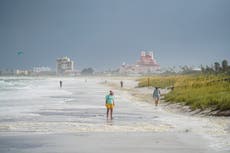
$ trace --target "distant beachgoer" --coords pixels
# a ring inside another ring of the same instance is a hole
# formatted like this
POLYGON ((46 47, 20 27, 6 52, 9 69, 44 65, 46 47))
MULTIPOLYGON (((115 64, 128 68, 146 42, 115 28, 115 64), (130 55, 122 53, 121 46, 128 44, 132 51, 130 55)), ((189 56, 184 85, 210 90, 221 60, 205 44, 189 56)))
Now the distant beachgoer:
POLYGON ((160 91, 158 87, 156 87, 153 93, 153 97, 155 101, 155 106, 159 106, 158 105, 160 99, 160 95, 161 95, 160 91))
POLYGON ((60 80, 59 84, 60 82, 60 88, 62 88, 62 81, 60 80))
POLYGON ((114 100, 114 95, 113 91, 110 90, 110 92, 107 96, 106 94, 105 100, 106 98, 105 105, 107 109, 107 114, 106 112, 107 118, 108 120, 109 116, 110 116, 111 121, 113 118, 112 117, 113 113, 113 109, 115 105, 114 100))
POLYGON ((120 84, 121 88, 123 88, 123 81, 121 79, 120 84))

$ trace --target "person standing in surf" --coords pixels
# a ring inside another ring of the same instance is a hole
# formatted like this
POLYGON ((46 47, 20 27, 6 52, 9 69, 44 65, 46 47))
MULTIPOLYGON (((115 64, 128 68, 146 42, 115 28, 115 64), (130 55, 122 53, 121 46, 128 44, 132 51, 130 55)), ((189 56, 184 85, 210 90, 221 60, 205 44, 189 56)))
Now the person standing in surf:
POLYGON ((106 98, 105 105, 107 109, 107 113, 106 111, 107 120, 109 117, 110 116, 111 121, 113 119, 112 114, 113 116, 113 109, 115 105, 114 99, 114 95, 113 91, 110 90, 110 92, 107 96, 106 94, 105 100, 106 98))
POLYGON ((120 84, 121 88, 123 88, 123 81, 121 79, 120 84))
POLYGON ((62 87, 62 81, 61 80, 59 81, 60 87, 61 89, 62 87))
POLYGON ((160 99, 160 95, 161 95, 160 91, 158 87, 155 87, 155 89, 153 93, 153 97, 155 101, 155 106, 159 106, 158 105, 160 99))

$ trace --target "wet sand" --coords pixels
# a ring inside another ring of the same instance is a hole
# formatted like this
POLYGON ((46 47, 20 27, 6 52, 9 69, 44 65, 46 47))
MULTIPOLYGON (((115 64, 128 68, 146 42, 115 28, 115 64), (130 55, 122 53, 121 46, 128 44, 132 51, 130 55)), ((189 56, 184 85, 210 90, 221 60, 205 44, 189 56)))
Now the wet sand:
POLYGON ((98 152, 103 153, 114 153, 118 152, 137 153, 141 152, 148 153, 208 153, 212 153, 216 152, 208 148, 206 143, 199 136, 195 136, 190 134, 178 133, 164 132, 166 133, 138 132, 132 133, 126 132, 128 133, 108 133, 98 133, 91 132, 87 133, 60 134, 43 135, 21 136, 16 136, 0 137, 0 152, 3 153, 32 153, 30 152, 37 153, 88 153, 98 152))

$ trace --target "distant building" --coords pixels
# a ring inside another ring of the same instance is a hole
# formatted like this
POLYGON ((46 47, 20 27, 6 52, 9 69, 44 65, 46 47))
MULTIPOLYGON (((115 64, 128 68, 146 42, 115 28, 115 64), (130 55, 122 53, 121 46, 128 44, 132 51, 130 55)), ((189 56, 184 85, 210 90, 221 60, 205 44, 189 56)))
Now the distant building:
POLYGON ((29 75, 30 72, 27 70, 21 70, 17 69, 16 71, 16 75, 22 76, 26 76, 29 75))
POLYGON ((16 71, 12 69, 2 69, 4 70, 0 70, 0 75, 3 76, 11 76, 16 74, 16 71))
POLYGON ((33 72, 36 73, 47 72, 51 71, 51 68, 47 67, 33 67, 33 72))
POLYGON ((122 65, 119 70, 119 73, 122 74, 144 74, 153 73, 157 72, 160 68, 160 66, 156 61, 156 60, 153 55, 153 52, 151 52, 145 53, 147 52, 143 51, 141 53, 140 59, 135 63, 137 64, 132 65, 128 65, 124 63, 122 65))
POLYGON ((153 52, 148 52, 147 54, 144 50, 143 52, 142 50, 140 59, 137 63, 137 65, 144 66, 155 67, 153 68, 158 69, 160 65, 158 64, 157 63, 153 56, 153 52))
POLYGON ((56 60, 57 63, 56 64, 56 74, 59 75, 70 75, 74 74, 74 62, 67 57, 63 57, 56 60))
POLYGON ((55 72, 50 69, 52 68, 41 66, 43 67, 33 67, 33 70, 31 75, 39 76, 43 75, 41 76, 55 75, 55 72))

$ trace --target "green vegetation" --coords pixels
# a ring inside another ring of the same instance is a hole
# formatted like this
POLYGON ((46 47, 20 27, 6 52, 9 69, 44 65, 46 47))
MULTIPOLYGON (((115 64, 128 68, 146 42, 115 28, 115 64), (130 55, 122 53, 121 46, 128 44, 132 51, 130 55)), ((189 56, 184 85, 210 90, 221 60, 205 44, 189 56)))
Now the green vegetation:
POLYGON ((156 87, 157 86, 163 88, 174 87, 172 91, 165 95, 165 101, 183 103, 183 104, 191 106, 192 109, 196 109, 198 108, 203 110, 207 108, 214 110, 221 110, 221 111, 230 109, 230 76, 222 74, 216 75, 206 75, 203 74, 199 75, 185 75, 163 76, 155 76, 143 78, 139 80, 139 87, 149 86, 148 85, 156 87))
POLYGON ((163 88, 168 88, 172 91, 165 95, 165 101, 172 102, 182 103, 191 107, 191 109, 199 109, 203 110, 208 108, 214 110, 218 110, 222 111, 226 110, 230 110, 230 67, 227 60, 223 60, 221 63, 215 62, 213 66, 206 66, 206 68, 201 65, 201 72, 195 72, 187 66, 182 67, 180 74, 175 73, 168 76, 155 76, 143 78, 139 80, 139 87, 150 86, 158 87, 163 88))
POLYGON ((226 74, 230 75, 230 65, 229 67, 228 62, 227 60, 223 60, 221 63, 221 64, 217 62, 213 63, 215 64, 213 65, 210 67, 211 66, 206 66, 206 68, 202 66, 201 65, 201 69, 203 74, 226 74))

